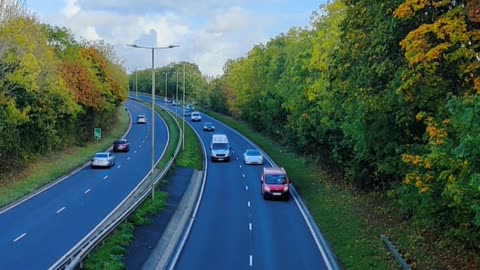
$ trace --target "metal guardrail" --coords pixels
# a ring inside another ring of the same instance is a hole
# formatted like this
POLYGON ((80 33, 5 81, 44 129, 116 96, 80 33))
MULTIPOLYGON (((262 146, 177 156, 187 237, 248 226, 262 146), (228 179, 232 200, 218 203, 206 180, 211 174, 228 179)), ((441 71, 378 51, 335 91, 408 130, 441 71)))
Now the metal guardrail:
MULTIPOLYGON (((160 171, 154 169, 154 171, 150 171, 127 197, 105 218, 87 235, 62 257, 49 268, 50 270, 63 269, 73 269, 105 238, 133 212, 150 194, 151 182, 147 181, 149 179, 154 175, 154 185, 156 185, 166 174, 172 165, 180 150, 182 143, 182 131, 176 118, 167 110, 165 110, 174 120, 180 132, 180 134, 174 154, 169 160, 165 167, 160 171)), ((161 159, 154 165, 157 166, 161 159)), ((165 153, 161 153, 163 158, 165 153)), ((139 100, 132 98, 137 101, 139 100)))
POLYGON ((403 270, 412 270, 411 266, 404 260, 402 256, 397 249, 394 244, 390 241, 388 237, 384 235, 381 235, 381 238, 384 243, 386 247, 392 254, 394 258, 399 264, 403 270))

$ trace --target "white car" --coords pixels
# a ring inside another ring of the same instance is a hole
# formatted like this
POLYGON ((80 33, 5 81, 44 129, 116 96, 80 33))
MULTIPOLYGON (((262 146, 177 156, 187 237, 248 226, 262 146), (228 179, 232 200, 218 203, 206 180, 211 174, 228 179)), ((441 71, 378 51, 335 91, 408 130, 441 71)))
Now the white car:
POLYGON ((191 113, 191 121, 193 122, 197 121, 200 122, 201 120, 201 116, 199 112, 195 111, 191 113))
POLYGON ((244 163, 247 164, 255 164, 262 165, 264 161, 264 158, 262 154, 259 150, 255 149, 247 149, 244 154, 244 163))
POLYGON ((115 156, 110 152, 99 152, 95 154, 91 161, 91 168, 100 167, 107 167, 109 168, 114 166, 115 164, 115 156))
POLYGON ((138 115, 137 118, 137 124, 144 124, 146 123, 146 119, 145 115, 141 114, 142 115, 138 115))

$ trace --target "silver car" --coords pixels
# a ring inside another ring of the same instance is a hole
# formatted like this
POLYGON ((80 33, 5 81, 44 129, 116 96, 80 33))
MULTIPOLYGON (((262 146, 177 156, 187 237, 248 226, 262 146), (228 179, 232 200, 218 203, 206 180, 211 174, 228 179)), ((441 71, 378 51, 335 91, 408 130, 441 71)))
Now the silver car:
POLYGON ((244 163, 247 164, 259 164, 259 165, 263 164, 264 158, 262 154, 259 150, 253 149, 247 149, 244 154, 244 163))
POLYGON ((191 113, 191 120, 192 122, 196 121, 200 122, 202 118, 201 117, 200 113, 195 111, 191 113))
POLYGON ((91 161, 91 168, 100 167, 105 167, 109 168, 114 166, 115 164, 115 156, 110 152, 99 152, 95 154, 91 161))

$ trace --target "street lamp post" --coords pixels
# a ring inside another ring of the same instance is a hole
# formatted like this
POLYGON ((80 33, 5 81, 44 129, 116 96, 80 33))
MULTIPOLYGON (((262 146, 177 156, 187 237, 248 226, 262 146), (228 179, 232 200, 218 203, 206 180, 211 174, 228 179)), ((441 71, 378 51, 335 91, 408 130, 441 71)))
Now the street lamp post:
POLYGON ((138 79, 137 74, 138 76, 138 71, 139 70, 135 69, 135 83, 136 97, 138 97, 138 79))
POLYGON ((176 72, 176 103, 177 103, 175 107, 176 117, 179 115, 177 115, 178 99, 178 69, 176 72))
POLYGON ((154 58, 154 53, 155 49, 169 49, 177 47, 179 47, 179 45, 171 45, 164 47, 153 47, 139 46, 135 44, 131 44, 127 46, 129 46, 134 48, 138 48, 147 49, 151 50, 152 56, 151 55, 152 63, 152 99, 151 111, 152 135, 152 146, 151 150, 152 154, 151 161, 152 162, 151 167, 151 189, 152 201, 154 198, 154 187, 155 183, 154 183, 155 149, 155 120, 154 122, 155 111, 154 107, 155 107, 155 81, 154 58))
POLYGON ((167 87, 168 75, 168 74, 169 73, 165 72, 165 96, 164 101, 166 106, 167 101, 167 97, 168 93, 167 89, 168 85, 167 87))
MULTIPOLYGON (((183 107, 182 118, 186 117, 185 116, 185 64, 183 64, 183 105, 182 103, 183 107)), ((185 134, 185 118, 182 122, 182 130, 183 128, 182 137, 182 151, 184 150, 185 134)))

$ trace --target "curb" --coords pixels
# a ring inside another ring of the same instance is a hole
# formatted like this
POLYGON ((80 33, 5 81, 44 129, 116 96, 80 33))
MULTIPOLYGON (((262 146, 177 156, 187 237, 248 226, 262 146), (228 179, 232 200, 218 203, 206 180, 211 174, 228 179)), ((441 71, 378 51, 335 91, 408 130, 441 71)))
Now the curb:
POLYGON ((166 269, 172 255, 175 251, 177 244, 179 241, 189 220, 195 205, 202 182, 203 171, 194 170, 189 184, 183 196, 167 226, 162 236, 141 269, 147 270, 158 269, 166 269))

